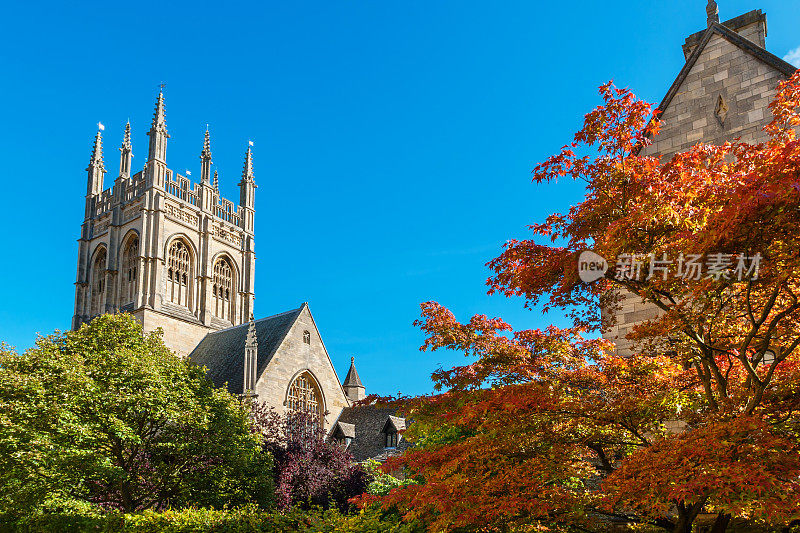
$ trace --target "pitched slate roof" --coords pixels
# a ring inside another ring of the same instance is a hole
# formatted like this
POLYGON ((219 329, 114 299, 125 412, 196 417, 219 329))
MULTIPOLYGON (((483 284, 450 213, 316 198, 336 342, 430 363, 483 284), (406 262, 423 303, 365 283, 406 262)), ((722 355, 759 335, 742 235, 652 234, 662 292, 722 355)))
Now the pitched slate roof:
POLYGON ((336 436, 340 433, 346 435, 350 425, 354 427, 354 437, 348 448, 355 461, 364 461, 368 459, 383 461, 389 456, 398 454, 410 447, 410 443, 399 434, 397 447, 393 449, 385 449, 385 434, 384 430, 387 424, 405 429, 405 419, 394 416, 396 412, 396 408, 386 407, 377 407, 373 405, 357 405, 343 410, 333 428, 332 435, 336 436))
POLYGON ((339 436, 343 437, 354 438, 355 436, 355 425, 343 422, 337 422, 334 432, 334 436, 339 437, 339 436))
POLYGON ((404 431, 406 428, 405 420, 406 419, 390 415, 384 426, 384 430, 391 426, 393 430, 398 432, 400 431, 404 431))
POLYGON ((351 365, 347 374, 344 382, 342 387, 359 387, 364 388, 364 387, 356 370, 354 362, 354 358, 351 357, 351 365))
POLYGON ((657 108, 662 111, 666 109, 678 91, 710 40, 716 34, 721 36, 739 48, 786 75, 790 76, 797 70, 794 66, 737 33, 728 27, 739 27, 746 22, 745 17, 758 17, 760 13, 749 13, 723 23, 713 23, 707 29, 692 35, 686 41, 684 46, 693 47, 694 49, 664 98, 657 108))
MULTIPOLYGON (((243 393, 244 367, 244 349, 250 323, 240 325, 207 334, 189 356, 192 362, 207 367, 207 375, 218 388, 226 384, 230 393, 239 394, 243 393)), ((258 345, 257 356, 257 376, 261 375, 290 329, 307 304, 303 304, 300 308, 254 321, 258 345)))

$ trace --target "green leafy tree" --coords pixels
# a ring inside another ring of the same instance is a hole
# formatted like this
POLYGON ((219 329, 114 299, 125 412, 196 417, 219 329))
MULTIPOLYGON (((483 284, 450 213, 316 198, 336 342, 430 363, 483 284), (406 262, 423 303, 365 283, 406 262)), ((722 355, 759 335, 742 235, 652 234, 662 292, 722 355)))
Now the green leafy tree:
POLYGON ((78 330, 39 338, 35 346, 20 356, 4 345, 0 351, 0 493, 4 494, 0 509, 7 517, 23 514, 54 500, 81 500, 128 512, 190 505, 214 507, 251 503, 270 508, 274 499, 271 457, 262 450, 261 437, 252 430, 249 413, 236 397, 223 390, 214 388, 202 369, 168 351, 158 333, 145 334, 131 315, 103 315, 78 330))

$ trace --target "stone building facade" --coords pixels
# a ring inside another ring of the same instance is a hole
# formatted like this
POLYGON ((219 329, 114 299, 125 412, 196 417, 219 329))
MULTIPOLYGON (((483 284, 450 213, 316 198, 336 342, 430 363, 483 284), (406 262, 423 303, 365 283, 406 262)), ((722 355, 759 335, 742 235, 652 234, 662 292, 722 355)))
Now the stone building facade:
MULTIPOLYGON (((254 236, 255 188, 252 151, 249 145, 245 153, 238 205, 220 196, 217 171, 212 172, 211 138, 207 129, 200 155, 200 184, 167 168, 166 153, 168 138, 163 90, 158 95, 150 129, 147 160, 142 170, 132 174, 131 124, 127 124, 120 149, 119 172, 111 187, 104 189, 105 165, 103 155, 102 127, 97 131, 89 164, 84 218, 79 245, 73 330, 104 313, 128 312, 136 317, 146 331, 162 330, 165 344, 175 352, 206 368, 211 381, 235 394, 251 398, 281 411, 307 411, 317 415, 324 428, 332 432, 345 409, 350 417, 363 407, 352 405, 366 396, 353 360, 344 383, 339 380, 307 302, 295 309, 257 320, 253 317, 255 261, 254 236)), ((359 457, 382 441, 393 451, 406 422, 392 414, 385 417, 350 432, 342 444, 361 451, 359 457), (394 431, 394 440, 381 437, 394 431)), ((374 456, 386 456, 382 447, 374 456)))
POLYGON ((89 165, 84 219, 80 236, 73 329, 101 314, 121 311, 133 313, 148 332, 162 327, 166 344, 181 355, 188 355, 205 335, 212 331, 246 322, 253 309, 255 260, 254 241, 254 183, 251 148, 246 151, 239 206, 220 196, 216 172, 212 183, 210 138, 207 130, 201 154, 201 180, 198 185, 166 166, 167 132, 163 92, 159 93, 151 127, 148 155, 143 170, 132 174, 132 148, 128 123, 121 146, 119 173, 110 188, 104 189, 105 166, 103 159, 102 131, 97 132, 89 165))
MULTIPOLYGON (((791 76, 797 68, 766 50, 767 25, 766 16, 761 10, 755 10, 720 24, 717 4, 712 0, 707 5, 707 28, 686 38, 683 48, 686 62, 659 106, 663 123, 660 134, 642 151, 642 155, 659 156, 664 160, 700 142, 718 144, 738 138, 746 142, 756 143, 768 139, 763 129, 772 119, 768 105, 776 93, 777 84, 791 76)), ((658 308, 627 292, 616 310, 616 323, 602 333, 604 337, 614 342, 620 355, 630 355, 637 348, 625 337, 635 325, 657 316, 658 308)))

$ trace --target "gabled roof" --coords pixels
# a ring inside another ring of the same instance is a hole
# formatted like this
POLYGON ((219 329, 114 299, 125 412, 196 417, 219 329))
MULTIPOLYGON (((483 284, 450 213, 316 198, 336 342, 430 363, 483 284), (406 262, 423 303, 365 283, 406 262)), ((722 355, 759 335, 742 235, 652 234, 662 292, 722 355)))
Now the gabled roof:
POLYGON ((400 435, 396 448, 387 449, 385 445, 386 441, 385 429, 388 424, 392 427, 401 426, 405 430, 405 419, 394 416, 397 411, 392 407, 378 407, 374 405, 360 405, 344 408, 337 421, 338 427, 334 426, 334 432, 345 423, 354 426, 354 437, 348 448, 354 459, 359 462, 371 459, 382 461, 389 456, 399 454, 410 446, 409 442, 400 435))
POLYGON ((787 76, 791 76, 797 69, 792 65, 761 47, 727 27, 748 14, 721 24, 713 23, 706 30, 697 33, 687 38, 686 45, 693 46, 696 41, 698 43, 658 107, 662 111, 667 108, 702 53, 704 48, 715 34, 724 38, 742 50, 774 68, 787 76))
POLYGON ((383 433, 390 429, 392 429, 396 432, 404 431, 406 428, 405 420, 406 419, 390 415, 386 421, 383 428, 383 433))
MULTIPOLYGON (((216 387, 221 387, 227 383, 227 388, 231 393, 238 394, 243 393, 244 365, 244 349, 250 323, 240 325, 215 332, 207 334, 188 357, 194 363, 208 368, 207 374, 216 387)), ((257 378, 261 375, 284 339, 306 305, 299 308, 255 321, 255 327, 258 346, 257 353, 257 378)))
POLYGON ((341 422, 337 422, 332 433, 336 437, 342 437, 355 438, 356 434, 355 429, 355 425, 350 423, 341 422))
POLYGON ((356 370, 354 362, 354 358, 351 357, 351 365, 347 374, 344 382, 342 387, 359 387, 364 388, 364 387, 356 370))

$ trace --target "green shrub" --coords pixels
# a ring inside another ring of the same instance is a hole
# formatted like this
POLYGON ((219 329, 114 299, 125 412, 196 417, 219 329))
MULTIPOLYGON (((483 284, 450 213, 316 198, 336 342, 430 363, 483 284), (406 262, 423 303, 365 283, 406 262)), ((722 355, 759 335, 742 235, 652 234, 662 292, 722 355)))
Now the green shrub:
POLYGON ((69 509, 58 509, 29 516, 12 524, 7 524, 3 530, 12 533, 80 533, 87 532, 110 533, 265 533, 269 532, 294 533, 380 533, 384 532, 407 533, 419 531, 412 526, 402 523, 398 515, 374 509, 367 509, 353 515, 345 515, 335 509, 306 511, 295 509, 284 514, 276 512, 263 512, 254 505, 227 510, 201 509, 168 510, 160 512, 149 510, 134 514, 110 513, 104 515, 99 513, 98 508, 75 506, 69 509))

